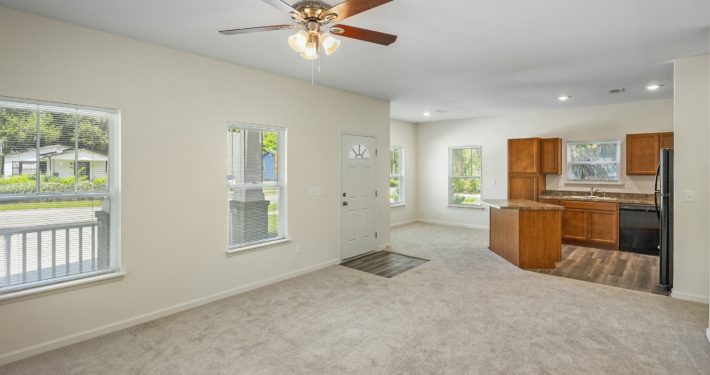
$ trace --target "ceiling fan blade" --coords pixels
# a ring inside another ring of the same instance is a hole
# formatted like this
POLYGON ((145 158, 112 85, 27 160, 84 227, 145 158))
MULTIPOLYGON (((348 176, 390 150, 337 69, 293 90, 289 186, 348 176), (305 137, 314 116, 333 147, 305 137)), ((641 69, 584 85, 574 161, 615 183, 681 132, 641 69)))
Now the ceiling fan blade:
POLYGON ((388 34, 371 30, 354 27, 340 24, 332 26, 331 33, 341 36, 360 40, 383 45, 387 46, 395 42, 397 38, 397 35, 388 34))
POLYGON ((252 27, 246 28, 223 30, 219 31, 220 34, 227 35, 232 35, 250 33, 266 31, 282 30, 287 29, 292 29, 298 27, 295 25, 273 25, 271 26, 252 27))
POLYGON ((291 5, 284 1, 280 0, 261 0, 268 4, 274 7, 287 13, 289 13, 293 11, 295 12, 295 10, 291 5))
POLYGON ((326 13, 335 13, 338 17, 334 20, 341 20, 355 15, 379 6, 387 3, 394 0, 347 0, 340 3, 330 8, 326 13))

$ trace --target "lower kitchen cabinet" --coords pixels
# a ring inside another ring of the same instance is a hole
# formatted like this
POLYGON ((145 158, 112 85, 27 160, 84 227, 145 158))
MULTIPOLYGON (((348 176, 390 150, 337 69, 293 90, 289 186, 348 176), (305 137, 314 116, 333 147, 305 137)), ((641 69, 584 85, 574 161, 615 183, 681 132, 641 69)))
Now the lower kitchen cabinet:
POLYGON ((618 237, 619 217, 618 210, 614 211, 598 211, 590 210, 588 213, 588 220, 589 224, 588 233, 588 240, 594 243, 608 245, 614 247, 618 247, 618 237))
POLYGON ((562 236, 564 240, 583 241, 587 239, 588 214, 586 210, 580 209, 564 209, 562 216, 562 236))
POLYGON ((618 203, 606 202, 576 201, 562 201, 548 202, 566 207, 562 214, 562 238, 564 242, 576 244, 599 246, 607 248, 618 249, 619 243, 619 218, 618 203))

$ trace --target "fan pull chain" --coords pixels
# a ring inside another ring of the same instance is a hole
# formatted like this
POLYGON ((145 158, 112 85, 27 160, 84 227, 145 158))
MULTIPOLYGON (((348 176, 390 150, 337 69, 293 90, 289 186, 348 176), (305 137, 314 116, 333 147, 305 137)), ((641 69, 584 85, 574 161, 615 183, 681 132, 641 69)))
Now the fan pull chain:
POLYGON ((311 72, 311 81, 312 87, 314 84, 314 62, 315 61, 311 60, 311 66, 312 64, 311 69, 312 67, 311 72))

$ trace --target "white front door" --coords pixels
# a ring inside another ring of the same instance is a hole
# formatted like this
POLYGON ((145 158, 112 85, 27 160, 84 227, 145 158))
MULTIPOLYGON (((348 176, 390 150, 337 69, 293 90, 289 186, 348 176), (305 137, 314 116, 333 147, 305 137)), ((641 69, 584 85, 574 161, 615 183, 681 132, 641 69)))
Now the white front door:
POLYGON ((342 239, 341 254, 342 259, 354 257, 372 251, 376 249, 376 211, 375 207, 376 195, 375 173, 376 141, 374 137, 361 136, 344 134, 342 138, 342 149, 341 153, 342 167, 342 181, 341 204, 342 239))

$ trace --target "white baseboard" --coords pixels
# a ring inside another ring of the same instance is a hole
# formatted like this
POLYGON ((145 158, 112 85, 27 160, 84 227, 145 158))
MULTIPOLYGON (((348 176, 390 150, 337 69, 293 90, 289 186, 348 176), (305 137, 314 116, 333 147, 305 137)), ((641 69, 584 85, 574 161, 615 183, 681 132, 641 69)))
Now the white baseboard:
POLYGON ((709 304, 710 300, 707 296, 681 292, 676 291, 672 291, 671 293, 671 297, 684 300, 702 303, 707 304, 709 304))
POLYGON ((402 222, 394 223, 391 224, 391 228, 399 227, 402 226, 412 224, 418 221, 416 220, 410 220, 402 222))
POLYGON ((6 364, 69 345, 90 339, 160 318, 246 292, 265 286, 299 276, 340 263, 339 258, 319 264, 300 269, 289 273, 273 277, 257 282, 210 295, 130 318, 74 334, 51 340, 11 352, 0 355, 0 366, 6 364))
POLYGON ((452 222, 439 221, 433 220, 427 220, 419 219, 415 221, 417 222, 427 224, 439 225, 457 227, 473 229, 478 229, 487 230, 490 228, 487 226, 483 226, 477 225, 467 224, 452 222))

